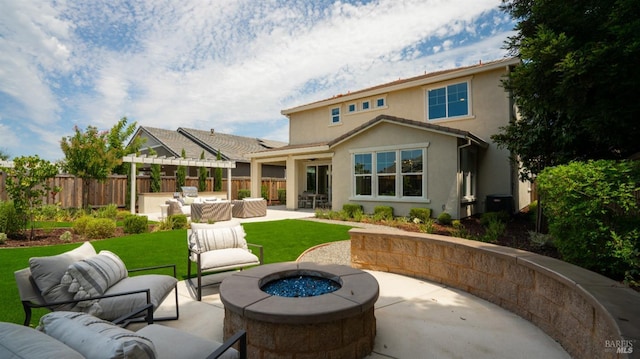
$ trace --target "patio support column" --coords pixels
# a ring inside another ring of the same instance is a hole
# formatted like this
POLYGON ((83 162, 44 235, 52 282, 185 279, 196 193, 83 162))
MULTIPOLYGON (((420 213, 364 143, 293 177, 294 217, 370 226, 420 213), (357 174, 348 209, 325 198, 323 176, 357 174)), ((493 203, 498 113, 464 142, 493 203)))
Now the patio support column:
POLYGON ((262 166, 260 162, 253 159, 250 164, 250 170, 251 176, 250 187, 251 197, 256 198, 261 197, 261 188, 262 170, 262 166))
POLYGON ((232 192, 231 194, 232 188, 232 170, 231 168, 227 168, 227 200, 231 200, 232 196, 232 192))
POLYGON ((286 209, 297 209, 298 203, 296 167, 296 160, 292 156, 288 156, 286 160, 286 209))
POLYGON ((136 169, 136 164, 135 162, 131 162, 130 177, 130 190, 131 188, 130 197, 130 212, 131 214, 135 214, 135 206, 136 200, 135 196, 136 190, 136 176, 137 178, 136 169))

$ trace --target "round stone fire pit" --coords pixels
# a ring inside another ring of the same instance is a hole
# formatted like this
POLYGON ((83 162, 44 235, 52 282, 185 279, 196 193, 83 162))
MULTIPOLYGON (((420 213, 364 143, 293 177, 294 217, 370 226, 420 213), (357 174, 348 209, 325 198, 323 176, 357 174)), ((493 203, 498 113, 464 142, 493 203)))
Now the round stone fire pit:
POLYGON ((293 262, 265 265, 235 273, 220 284, 220 297, 225 307, 224 330, 225 341, 239 330, 244 329, 247 333, 249 357, 325 358, 329 357, 352 358, 362 358, 372 352, 376 330, 374 306, 379 294, 378 283, 373 276, 361 270, 341 265, 323 265, 312 263, 299 263, 293 262), (339 284, 339 288, 331 293, 305 297, 288 297, 268 294, 261 289, 268 283, 284 278, 294 278, 301 276, 309 276, 329 279, 339 284))

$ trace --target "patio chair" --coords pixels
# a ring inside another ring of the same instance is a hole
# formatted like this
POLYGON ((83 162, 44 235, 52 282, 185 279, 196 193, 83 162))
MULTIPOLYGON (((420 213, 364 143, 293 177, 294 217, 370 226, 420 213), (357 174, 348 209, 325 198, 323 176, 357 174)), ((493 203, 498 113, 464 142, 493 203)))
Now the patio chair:
POLYGON ((126 326, 131 322, 146 321, 149 325, 156 321, 179 319, 176 271, 175 264, 128 270, 118 256, 108 251, 96 252, 90 242, 86 242, 79 247, 59 255, 44 257, 33 257, 29 259, 30 266, 14 273, 25 314, 24 325, 29 325, 32 317, 32 308, 46 308, 52 311, 72 311, 89 313, 99 318, 126 326), (171 292, 175 291, 175 316, 154 318, 153 313, 171 292), (130 277, 129 273, 161 269, 173 268, 173 276, 162 274, 144 274, 130 277))
POLYGON ((197 274, 196 299, 201 302, 202 294, 202 275, 206 272, 221 272, 240 269, 251 266, 263 264, 263 246, 247 243, 245 239, 245 231, 239 222, 234 220, 226 222, 220 222, 213 224, 192 223, 187 235, 188 253, 187 283, 193 286, 191 279, 192 262, 197 264, 197 274), (257 257, 248 247, 256 248, 260 253, 257 257))

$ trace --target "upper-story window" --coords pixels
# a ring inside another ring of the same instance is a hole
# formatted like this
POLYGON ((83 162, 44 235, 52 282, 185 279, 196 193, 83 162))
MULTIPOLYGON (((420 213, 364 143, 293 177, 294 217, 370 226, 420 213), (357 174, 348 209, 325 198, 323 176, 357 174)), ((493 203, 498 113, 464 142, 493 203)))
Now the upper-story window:
POLYGON ((376 105, 376 107, 384 107, 385 105, 385 98, 378 98, 375 103, 376 105))
POLYGON ((356 112, 357 108, 355 103, 353 103, 348 105, 348 111, 349 113, 356 112))
POLYGON ((361 109, 363 110, 367 110, 370 109, 370 102, 368 101, 363 101, 361 105, 361 109))
POLYGON ((429 89, 427 92, 427 115, 429 120, 466 116, 470 114, 469 104, 468 82, 462 82, 441 87, 429 89))
POLYGON ((341 122, 340 115, 340 108, 338 107, 334 107, 336 108, 331 108, 331 124, 337 124, 341 122))

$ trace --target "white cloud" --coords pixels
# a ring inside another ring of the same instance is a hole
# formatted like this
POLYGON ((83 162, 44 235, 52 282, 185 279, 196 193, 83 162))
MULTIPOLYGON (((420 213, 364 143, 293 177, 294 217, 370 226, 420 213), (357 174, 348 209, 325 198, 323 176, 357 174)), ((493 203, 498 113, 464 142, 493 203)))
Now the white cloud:
POLYGON ((261 128, 266 138, 285 140, 288 132, 280 110, 345 92, 421 73, 502 56, 501 44, 509 18, 497 11, 500 0, 383 0, 368 2, 336 2, 329 5, 301 0, 284 2, 243 0, 202 2, 97 0, 86 3, 41 3, 34 1, 1 0, 3 11, 0 20, 0 103, 0 117, 14 116, 33 123, 48 123, 71 134, 74 124, 109 128, 123 115, 140 124, 173 129, 179 127, 214 128, 240 134, 261 128))

